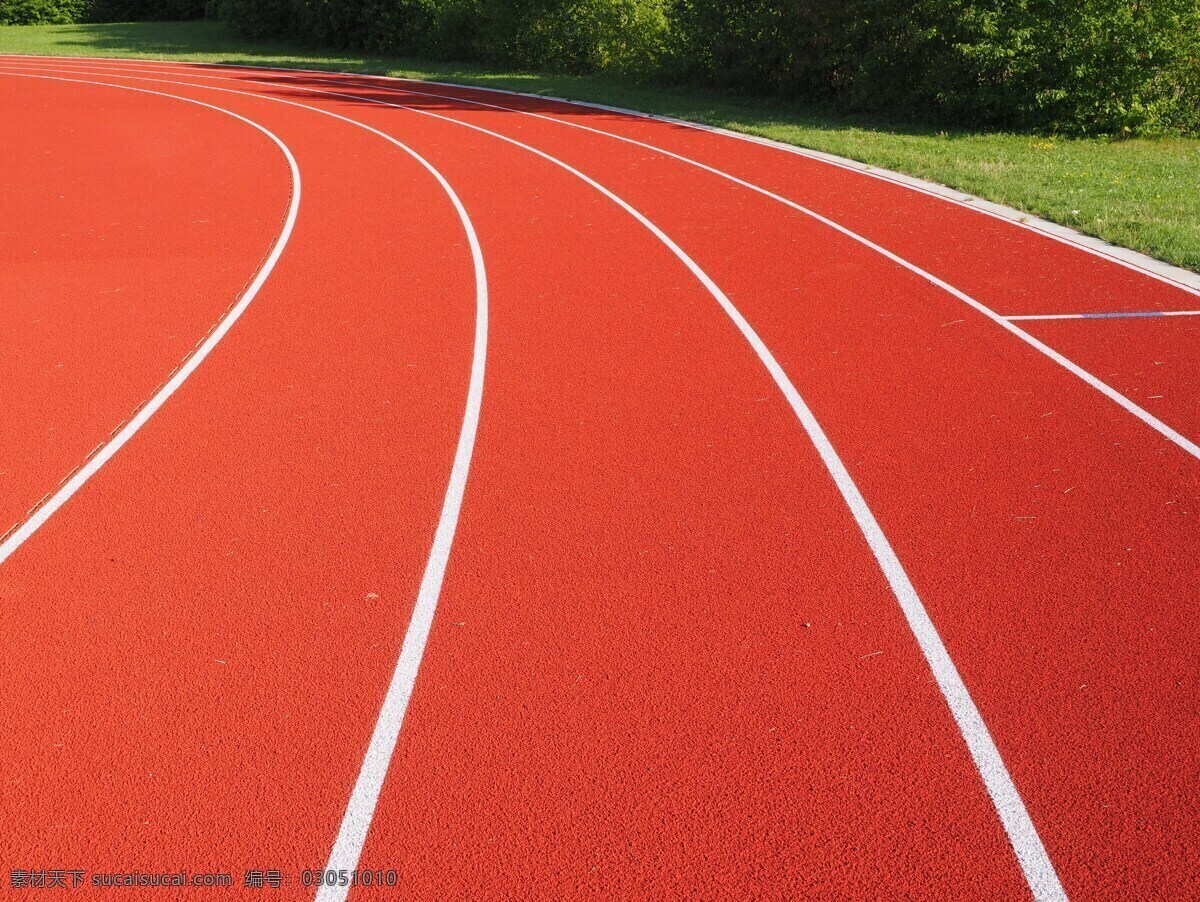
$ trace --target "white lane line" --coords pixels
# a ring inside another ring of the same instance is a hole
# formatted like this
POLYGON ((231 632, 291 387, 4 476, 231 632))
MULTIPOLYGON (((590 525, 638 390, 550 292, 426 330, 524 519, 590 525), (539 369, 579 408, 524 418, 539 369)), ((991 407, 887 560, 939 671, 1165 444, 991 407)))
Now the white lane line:
MULTIPOLYGON (((817 450, 888 581, 949 708, 994 805, 1034 897, 1039 900, 1066 899, 1065 892, 1034 825, 984 721, 932 621, 897 556, 845 466, 805 401, 749 322, 702 268, 654 223, 620 197, 590 177, 561 160, 510 137, 447 116, 383 101, 371 101, 385 106, 408 110, 478 131, 528 151, 569 172, 607 197, 648 229, 694 274, 732 320, 780 389, 817 450)), ((306 88, 321 95, 338 96, 361 102, 370 98, 306 88)), ((318 896, 323 902, 344 896, 318 896)))
MULTIPOLYGON (((292 67, 277 67, 247 63, 186 63, 164 60, 92 56, 49 56, 33 54, 8 54, 12 57, 34 59, 127 62, 142 62, 158 67, 185 67, 235 71, 260 71, 339 76, 489 93, 604 111, 634 118, 661 122, 734 139, 802 157, 894 185, 944 201, 1037 234, 1138 273, 1193 295, 1200 296, 1200 275, 1133 250, 1113 245, 1103 240, 1011 207, 986 200, 935 182, 821 151, 783 142, 762 136, 669 116, 587 101, 499 88, 384 75, 292 67)), ((473 103, 469 98, 432 92, 430 96, 473 103)), ((531 115, 539 114, 497 105, 499 109, 531 115)), ((563 125, 577 125, 566 120, 553 119, 563 125)), ((604 135, 616 138, 622 137, 602 130, 604 135)), ((382 90, 398 90, 383 85, 382 90)))
MULTIPOLYGON (((410 623, 357 780, 350 799, 326 868, 334 871, 356 869, 400 731, 430 633, 455 534, 469 472, 481 410, 488 330, 488 293, 483 254, 475 229, 458 195, 441 173, 415 152, 405 147, 436 179, 453 203, 470 245, 476 280, 476 327, 466 409, 444 503, 410 623)), ((348 896, 349 887, 326 885, 317 892, 317 902, 340 902, 348 896)))
MULTIPOLYGON (((846 227, 811 209, 762 187, 695 160, 650 144, 578 123, 528 111, 438 93, 417 91, 409 88, 388 88, 384 85, 381 90, 459 101, 463 103, 517 113, 589 132, 643 148, 691 165, 783 204, 813 219, 876 252, 972 307, 1084 381, 1195 458, 1200 459, 1200 446, 1177 431, 1095 376, 1012 323, 1021 317, 1004 317, 982 303, 929 272, 846 227)), ((312 79, 326 84, 341 84, 338 79, 312 79)), ((1193 311, 1185 311, 1175 315, 1194 315, 1193 311)), ((407 107, 402 107, 424 113, 428 111, 407 107)), ((378 102, 370 98, 358 98, 378 102)))
POLYGON ((179 100, 222 113, 249 125, 270 139, 282 152, 289 167, 292 187, 289 206, 284 225, 264 263, 243 295, 169 379, 116 433, 98 447, 82 466, 0 544, 0 565, 4 562, 60 508, 109 460, 120 450, 175 392, 213 350, 254 299, 274 268, 290 238, 297 218, 301 192, 300 172, 294 157, 286 144, 266 127, 224 108, 173 94, 111 83, 3 70, 0 75, 96 85, 179 100))
MULTIPOLYGON (((429 97, 517 113, 585 131, 643 148, 693 166, 772 199, 808 216, 887 258, 975 309, 1100 392, 1191 456, 1200 459, 1200 445, 1192 441, 1089 372, 1015 325, 1014 321, 1033 317, 1005 317, 931 273, 844 226, 794 201, 724 171, 668 150, 631 138, 578 123, 538 113, 440 93, 380 85, 377 89, 395 93, 429 97)), ((360 100, 394 106, 429 115, 438 115, 429 111, 385 102, 372 98, 356 96, 360 100)), ((1081 249, 1126 265, 1132 265, 1079 245, 1081 249)), ((341 85, 346 79, 310 79, 328 84, 341 85)), ((282 79, 274 82, 246 79, 269 85, 289 82, 295 79, 282 79)), ((1132 267, 1147 275, 1166 280, 1157 274, 1139 267, 1132 267)), ((1172 315, 1197 315, 1197 311, 1184 311, 1172 315)), ((367 86, 351 85, 359 90, 370 90, 367 86)), ((301 85, 289 85, 294 88, 313 91, 301 85)), ((346 78, 372 78, 377 76, 348 76, 346 78)), ((217 78, 221 76, 196 75, 201 78, 217 78)), ((337 96, 355 96, 327 91, 337 96)), ((643 114, 644 118, 657 119, 662 118, 643 114)))
MULTIPOLYGON (((469 242, 475 275, 476 303, 476 325, 465 413, 444 501, 412 616, 403 639, 401 650, 328 862, 327 870, 353 870, 357 866, 402 725, 432 626, 460 514, 476 438, 482 403, 488 328, 488 289, 482 249, 472 222, 457 193, 441 173, 421 155, 397 139, 356 120, 320 108, 261 94, 157 78, 121 77, 229 93, 281 103, 321 113, 367 130, 405 151, 434 177, 453 205, 469 242)), ((341 902, 349 894, 349 887, 325 885, 317 892, 317 902, 341 902)))
POLYGON ((1046 314, 1014 315, 1003 317, 1009 321, 1088 319, 1158 318, 1163 317, 1193 316, 1200 315, 1200 310, 1189 310, 1185 311, 1151 311, 1129 312, 1096 312, 1061 314, 1046 314))
MULTIPOLYGON (((381 85, 377 89, 393 93, 423 96, 516 113, 596 134, 646 149, 693 166, 772 199, 808 216, 887 258, 975 309, 1097 390, 1194 458, 1200 459, 1200 445, 1192 441, 1098 378, 1012 323, 1016 321, 1035 317, 1005 317, 929 272, 846 227, 794 201, 714 167, 645 142, 564 119, 496 104, 434 92, 381 85)), ((1186 290, 1190 289, 1152 271, 1037 229, 1032 230, 1059 240, 1186 290)), ((564 101, 582 106, 631 113, 642 118, 692 126, 701 130, 713 130, 700 124, 573 101, 564 101)), ((355 96, 355 99, 392 106, 442 118, 449 118, 425 110, 388 103, 376 99, 332 92, 317 92, 343 96, 355 96)), ((357 76, 348 73, 344 78, 323 78, 310 80, 339 85, 351 78, 388 78, 383 76, 357 76)), ((296 80, 284 78, 273 81, 246 79, 262 84, 275 85, 296 80)), ((285 73, 301 71, 328 76, 332 73, 309 70, 271 69, 285 73)), ((1172 315, 1198 315, 1200 311, 1183 311, 1172 315)), ((298 90, 316 91, 301 85, 290 85, 298 90)), ((753 138, 739 133, 728 132, 732 137, 753 138)), ((163 61, 162 65, 172 65, 179 69, 187 67, 163 61)), ((222 78, 222 76, 194 75, 198 78, 222 78)), ((872 177, 877 174, 846 167, 872 177)), ((122 66, 137 71, 155 71, 129 66, 122 66)), ((422 83, 403 79, 392 79, 406 83, 422 83)), ((367 87, 352 85, 360 90, 369 90, 367 87)), ((784 150, 800 150, 786 145, 784 150)), ((970 204, 963 204, 972 209, 980 209, 970 204)), ((514 92, 497 91, 501 93, 518 94, 514 92)), ((460 88, 465 86, 445 85, 460 88)), ((517 95, 533 97, 538 95, 517 95)))

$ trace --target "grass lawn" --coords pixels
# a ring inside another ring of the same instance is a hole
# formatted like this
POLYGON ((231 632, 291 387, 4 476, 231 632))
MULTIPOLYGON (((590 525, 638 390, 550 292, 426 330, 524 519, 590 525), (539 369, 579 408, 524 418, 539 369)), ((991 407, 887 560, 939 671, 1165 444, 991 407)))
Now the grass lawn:
POLYGON ((474 66, 331 52, 286 43, 243 39, 218 22, 200 22, 41 26, 0 26, 0 53, 119 56, 301 67, 384 74, 511 89, 598 102, 712 124, 828 152, 918 176, 1041 216, 1200 272, 1200 141, 1192 139, 1073 139, 1001 132, 941 131, 821 112, 776 102, 749 100, 698 89, 669 89, 635 84, 604 76, 561 76, 502 72, 474 66))

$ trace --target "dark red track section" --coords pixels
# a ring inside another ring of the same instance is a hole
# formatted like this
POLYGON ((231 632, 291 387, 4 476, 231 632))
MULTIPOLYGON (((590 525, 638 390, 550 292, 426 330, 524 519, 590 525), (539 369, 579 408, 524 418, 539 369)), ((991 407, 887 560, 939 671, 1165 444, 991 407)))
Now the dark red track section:
MULTIPOLYGON (((5 59, 0 70, 141 87, 222 106, 270 129, 292 150, 304 179, 298 226, 276 270, 231 333, 151 422, 0 568, 1 718, 14 725, 1 744, 0 862, 16 867, 224 870, 277 867, 292 877, 283 897, 310 898, 298 875, 326 864, 395 665, 446 493, 470 375, 476 300, 469 246, 447 195, 423 167, 381 136, 282 99, 357 120, 406 143, 444 174, 472 218, 487 265, 490 340, 479 434, 437 615, 359 866, 398 870, 405 896, 1025 897, 1027 882, 965 743, 879 565, 813 445, 755 353, 705 288, 645 226, 564 168, 462 122, 522 141, 571 165, 625 199, 689 253, 741 310, 813 411, 914 584, 989 729, 1067 894, 1081 898, 1188 898, 1200 892, 1197 564, 1200 460, 949 292, 812 217, 687 162, 563 122, 633 138, 717 168, 810 208, 948 282, 1001 315, 1195 309, 1199 297, 1061 242, 917 191, 770 147, 676 125, 525 97, 386 81, 156 64, 5 59)), ((104 86, 0 75, 0 111, 29 125, 10 144, 28 172, 0 214, 14 268, 0 295, 16 356, 4 355, 1 503, 15 522, 143 402, 237 297, 277 235, 290 186, 279 151, 251 127, 193 104, 104 86), (90 241, 87 222, 117 208, 138 264, 90 241), (46 247, 63 260, 58 274, 31 259, 46 247), (77 379, 46 376, 61 359, 75 360, 77 379), (71 207, 42 203, 61 184, 71 207)), ((1021 326, 1194 442, 1200 438, 1195 367, 1200 318, 1021 321, 1021 326)))

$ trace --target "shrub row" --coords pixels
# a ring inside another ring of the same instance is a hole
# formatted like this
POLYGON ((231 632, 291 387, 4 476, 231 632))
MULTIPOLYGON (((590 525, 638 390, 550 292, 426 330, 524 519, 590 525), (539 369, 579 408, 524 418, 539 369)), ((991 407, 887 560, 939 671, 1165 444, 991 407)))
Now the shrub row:
POLYGON ((199 18, 205 16, 205 0, 0 0, 0 24, 68 24, 76 22, 122 22, 148 20, 178 20, 199 18))
POLYGON ((1200 133, 1200 0, 216 0, 222 16, 250 35, 286 35, 333 46, 573 73, 608 71, 678 83, 699 83, 805 102, 828 102, 838 107, 959 124, 1029 128, 1080 133, 1148 133, 1170 131, 1200 133))
MULTIPOLYGON (((207 0, 208 8, 247 35, 290 37, 321 46, 570 73, 611 72, 659 82, 708 85, 797 101, 953 124, 1095 133, 1200 132, 1200 0, 207 0)), ((193 17, 202 13, 205 0, 0 0, 0 21, 55 21, 193 17)))
POLYGON ((0 0, 0 24, 63 24, 81 20, 90 0, 0 0))

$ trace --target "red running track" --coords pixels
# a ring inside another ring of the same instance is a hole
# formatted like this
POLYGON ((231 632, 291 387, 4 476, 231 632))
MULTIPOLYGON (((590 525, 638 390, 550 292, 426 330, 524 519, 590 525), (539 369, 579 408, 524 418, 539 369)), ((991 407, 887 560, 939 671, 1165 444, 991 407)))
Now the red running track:
POLYGON ((1008 316, 1187 311, 1200 305, 1188 290, 1039 233, 907 187, 773 147, 670 123, 534 98, 368 78, 136 62, 4 58, 0 63, 0 103, 17 130, 6 187, 5 346, 0 502, 19 528, 0 553, 4 655, 0 858, 8 868, 231 871, 279 868, 286 898, 312 898, 300 872, 330 866, 396 870, 402 891, 354 889, 350 897, 513 896, 1193 897, 1200 891, 1197 517, 1200 483, 1196 316, 1007 320, 1008 316), (286 244, 227 333, 225 319, 284 239, 286 244), (197 364, 188 351, 214 334, 221 338, 197 364))

